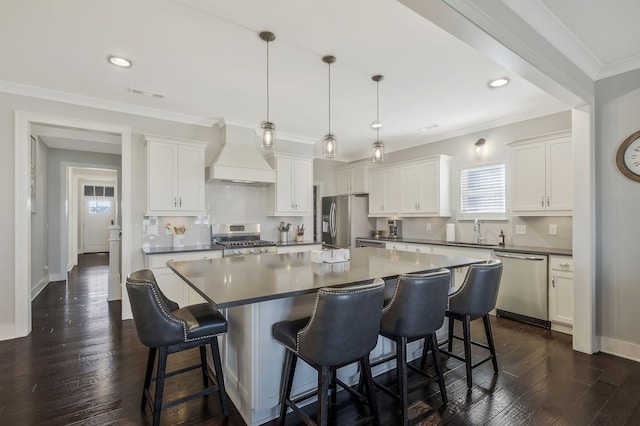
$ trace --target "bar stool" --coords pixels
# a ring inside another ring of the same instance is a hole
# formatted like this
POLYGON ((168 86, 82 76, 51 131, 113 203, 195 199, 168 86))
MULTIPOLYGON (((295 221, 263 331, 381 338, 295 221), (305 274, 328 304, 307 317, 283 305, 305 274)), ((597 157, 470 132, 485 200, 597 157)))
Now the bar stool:
POLYGON ((326 425, 328 413, 328 388, 332 389, 331 399, 335 404, 336 384, 360 399, 365 400, 364 396, 338 379, 335 371, 341 367, 357 361, 364 377, 370 416, 360 422, 372 421, 377 425, 379 420, 368 354, 376 347, 384 293, 384 280, 377 278, 373 283, 342 288, 323 288, 318 291, 312 317, 291 321, 285 321, 274 324, 272 329, 274 338, 286 348, 285 355, 279 424, 284 424, 287 408, 291 407, 296 414, 307 424, 315 424, 296 404, 315 395, 316 391, 293 400, 290 397, 296 364, 298 357, 318 371, 318 381, 317 424, 326 425))
POLYGON ((168 301, 178 306, 163 295, 157 284, 153 273, 149 270, 142 270, 131 273, 127 278, 126 286, 139 339, 149 349, 142 396, 141 407, 143 411, 148 402, 153 415, 153 424, 159 426, 161 411, 193 399, 218 391, 224 415, 228 417, 228 406, 221 363, 217 336, 227 332, 227 321, 214 307, 207 303, 192 305, 171 311, 168 306, 173 306, 168 301), (182 397, 167 403, 163 404, 164 379, 195 369, 201 369, 205 389, 194 394, 182 397), (166 373, 167 355, 193 348, 200 348, 200 363, 186 368, 166 373), (215 378, 208 371, 206 357, 206 345, 210 345, 214 362, 215 378), (156 378, 152 380, 152 372, 156 356, 159 351, 156 378), (155 396, 152 397, 149 389, 152 381, 156 381, 155 396), (215 384, 210 386, 209 381, 215 384))
POLYGON ((498 366, 494 342, 490 323, 489 312, 495 308, 502 271, 502 264, 500 260, 493 259, 484 264, 475 264, 470 266, 462 286, 451 290, 449 297, 449 305, 446 312, 446 316, 449 320, 448 340, 439 344, 442 346, 447 345, 447 349, 440 352, 459 360, 465 362, 467 386, 472 389, 472 370, 490 360, 493 364, 494 372, 498 374, 498 366), (486 335, 487 345, 472 340, 470 332, 470 322, 482 317, 486 335), (472 344, 490 351, 488 356, 472 365, 472 356, 471 349, 472 344), (453 339, 463 340, 464 345, 464 358, 452 353, 453 339), (455 320, 462 321, 463 337, 454 335, 454 328, 455 320))
POLYGON ((451 276, 450 270, 442 269, 436 272, 421 274, 412 274, 402 275, 398 277, 393 297, 383 309, 379 334, 397 343, 395 356, 377 361, 372 365, 378 365, 395 358, 397 367, 399 395, 393 392, 388 388, 375 381, 375 385, 389 395, 401 401, 402 407, 403 424, 408 424, 408 394, 417 388, 408 389, 408 368, 426 378, 418 387, 423 387, 427 383, 438 382, 443 404, 448 404, 443 372, 440 365, 436 331, 443 325, 451 276), (407 363, 407 342, 413 341, 425 338, 425 348, 423 354, 423 359, 429 347, 432 349, 434 367, 436 375, 431 377, 423 371, 407 363))

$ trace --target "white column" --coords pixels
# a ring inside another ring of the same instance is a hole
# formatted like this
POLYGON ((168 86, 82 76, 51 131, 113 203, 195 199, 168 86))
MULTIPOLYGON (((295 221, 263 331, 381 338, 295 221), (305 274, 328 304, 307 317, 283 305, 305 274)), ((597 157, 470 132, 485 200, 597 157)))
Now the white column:
POLYGON ((108 301, 116 300, 120 300, 122 295, 121 296, 120 253, 120 226, 111 224, 109 227, 109 265, 108 288, 108 301))

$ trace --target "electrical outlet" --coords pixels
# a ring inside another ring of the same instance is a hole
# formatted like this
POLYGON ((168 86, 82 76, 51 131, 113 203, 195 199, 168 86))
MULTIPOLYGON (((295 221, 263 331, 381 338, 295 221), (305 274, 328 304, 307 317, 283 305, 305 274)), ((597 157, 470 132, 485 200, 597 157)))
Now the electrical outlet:
POLYGON ((516 225, 515 228, 515 233, 518 235, 526 235, 526 225, 516 225))
POLYGON ((550 224, 549 227, 549 235, 557 235, 557 225, 555 224, 550 224))
POLYGON ((432 223, 428 222, 426 224, 426 229, 427 231, 431 231, 432 229, 431 224, 432 223))

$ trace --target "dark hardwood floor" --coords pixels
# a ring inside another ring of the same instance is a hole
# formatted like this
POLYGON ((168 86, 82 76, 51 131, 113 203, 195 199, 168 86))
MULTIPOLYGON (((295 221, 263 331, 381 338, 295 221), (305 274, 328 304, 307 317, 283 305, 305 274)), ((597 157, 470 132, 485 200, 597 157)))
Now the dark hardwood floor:
MULTIPOLYGON (((29 337, 0 342, 0 425, 109 425, 143 425, 151 423, 149 414, 140 411, 140 396, 147 350, 139 343, 133 321, 121 321, 120 302, 106 302, 107 290, 108 256, 104 254, 81 255, 80 265, 70 273, 68 282, 52 282, 33 302, 33 330, 29 337)), ((588 355, 572 351, 570 336, 499 318, 492 318, 500 371, 494 376, 490 362, 474 370, 474 389, 467 392, 463 363, 452 359, 445 361, 449 405, 442 406, 437 384, 410 393, 410 415, 413 424, 482 425, 550 425, 640 425, 640 363, 604 354, 588 355)), ((163 413, 162 424, 245 425, 234 407, 228 420, 222 418, 217 394, 169 409, 163 413)), ((171 399, 189 393, 202 385, 198 370, 168 381, 164 396, 171 399)), ((345 392, 341 392, 331 420, 334 425, 350 425, 362 414, 359 408, 351 404, 345 392)), ((396 425, 399 419, 397 403, 382 393, 377 393, 382 425, 396 425)), ((170 355, 169 367, 174 369, 197 360, 198 352, 170 355)), ((473 324, 474 337, 482 341, 481 324, 473 324)), ((286 425, 303 424, 292 415, 288 415, 286 425)), ((395 380, 392 372, 377 379, 389 383, 395 380)), ((315 406, 311 405, 305 409, 313 415, 315 406)))

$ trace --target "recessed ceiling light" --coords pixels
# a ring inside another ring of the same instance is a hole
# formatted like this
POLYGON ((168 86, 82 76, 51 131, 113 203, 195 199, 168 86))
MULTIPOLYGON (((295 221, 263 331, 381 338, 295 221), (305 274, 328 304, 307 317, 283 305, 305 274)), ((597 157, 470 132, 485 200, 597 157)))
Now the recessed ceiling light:
POLYGON ((382 123, 378 121, 376 121, 371 124, 371 128, 376 129, 378 129, 382 127, 382 123))
POLYGON ((112 64, 121 67, 128 68, 132 66, 132 61, 129 60, 125 58, 119 57, 112 55, 111 55, 107 57, 108 61, 112 64))
POLYGON ((418 130, 423 131, 428 130, 439 127, 439 125, 437 124, 432 124, 427 126, 419 128, 418 130))
POLYGON ((496 88, 504 86, 508 84, 509 83, 509 79, 505 77, 495 79, 488 82, 488 86, 491 88, 496 88))

